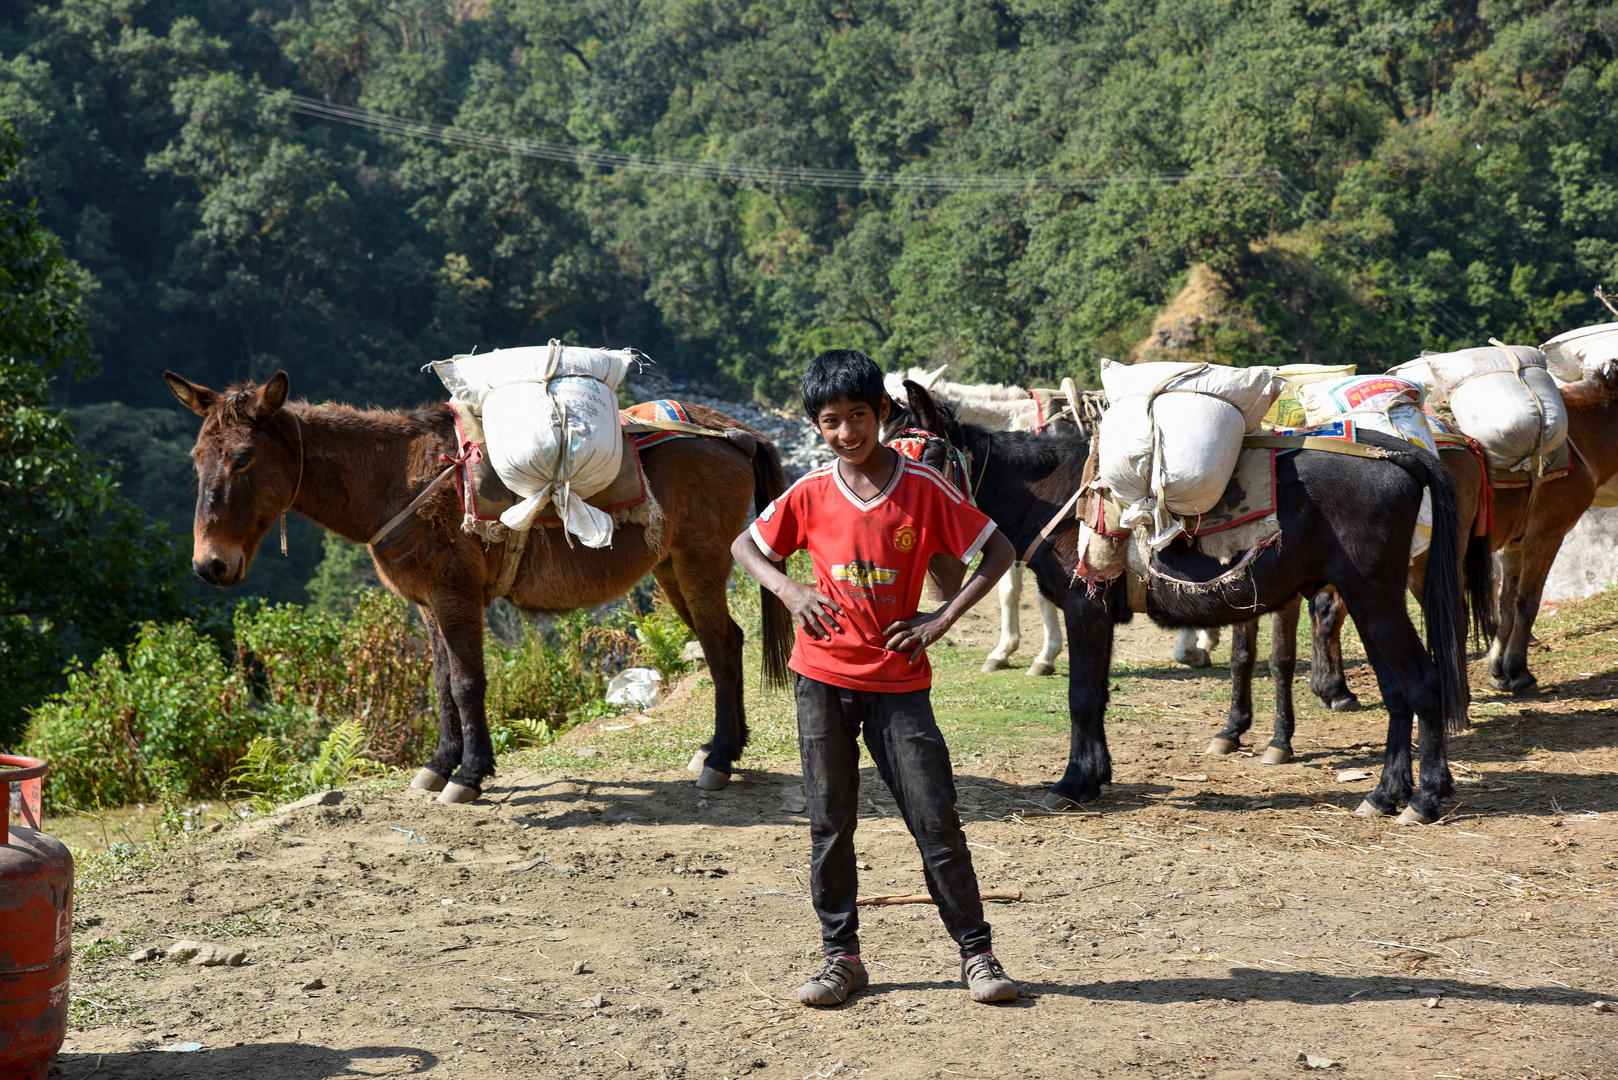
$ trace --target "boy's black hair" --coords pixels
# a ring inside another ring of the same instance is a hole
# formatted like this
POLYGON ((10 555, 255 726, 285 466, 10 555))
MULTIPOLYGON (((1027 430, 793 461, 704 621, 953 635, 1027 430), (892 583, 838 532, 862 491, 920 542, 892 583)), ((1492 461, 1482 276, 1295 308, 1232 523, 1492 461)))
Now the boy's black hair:
POLYGON ((808 416, 814 420, 826 405, 840 397, 870 405, 873 410, 880 413, 882 401, 886 393, 882 372, 871 358, 862 352, 852 349, 835 349, 826 351, 817 356, 803 375, 801 386, 802 404, 808 416))

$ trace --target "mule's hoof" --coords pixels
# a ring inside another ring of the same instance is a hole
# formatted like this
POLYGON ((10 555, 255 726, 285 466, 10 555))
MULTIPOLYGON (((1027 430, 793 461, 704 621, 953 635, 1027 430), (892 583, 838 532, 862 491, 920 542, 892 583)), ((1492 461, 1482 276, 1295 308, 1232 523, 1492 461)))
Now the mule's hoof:
POLYGON ((730 785, 731 779, 729 773, 723 772, 704 766, 701 770, 701 774, 695 782, 696 787, 702 790, 711 791, 722 790, 730 785))
POLYGON ((707 754, 706 750, 699 749, 694 755, 689 763, 687 768, 689 772, 698 773, 703 772, 706 766, 707 754))
POLYGON ((1524 696, 1538 693, 1539 689, 1537 678, 1530 673, 1526 673, 1512 680, 1508 687, 1511 693, 1516 696, 1524 696))
POLYGON ((1032 676, 1049 676, 1055 674, 1055 669, 1053 664, 1043 661, 1034 661, 1027 670, 1027 675, 1032 676))
POLYGON ((1348 693, 1329 702, 1329 707, 1335 712, 1352 712, 1361 710, 1362 704, 1356 695, 1348 693))
POLYGON ((1271 746, 1266 749, 1260 761, 1260 765, 1277 765, 1289 763, 1293 760, 1292 750, 1284 748, 1271 746))
POLYGON ((1385 812, 1379 809, 1366 798, 1354 812, 1358 815, 1364 817, 1384 817, 1388 815, 1385 812))
POLYGON ((448 778, 428 769, 423 767, 409 785, 413 789, 428 792, 439 792, 445 788, 448 778))
POLYGON ((461 804, 473 802, 480 797, 482 793, 480 789, 463 785, 458 783, 448 782, 439 795, 437 801, 442 804, 461 804))
POLYGON ((1186 663, 1189 667, 1200 669, 1211 668, 1212 660, 1208 651, 1200 648, 1192 650, 1186 663))
POLYGON ((1223 757, 1235 753, 1240 747, 1239 741, 1216 737, 1210 743, 1205 751, 1205 756, 1216 756, 1223 757))
POLYGON ((1082 810, 1082 805, 1076 801, 1053 792, 1047 793, 1040 805, 1045 809, 1057 812, 1069 812, 1082 810))
POLYGON ((1396 823, 1402 825, 1423 824, 1421 825, 1431 824, 1435 819, 1422 814, 1411 807, 1407 807, 1397 816, 1396 823))
POLYGON ((1008 668, 1009 666, 1007 659, 990 656, 984 662, 980 670, 983 673, 991 673, 1008 668))

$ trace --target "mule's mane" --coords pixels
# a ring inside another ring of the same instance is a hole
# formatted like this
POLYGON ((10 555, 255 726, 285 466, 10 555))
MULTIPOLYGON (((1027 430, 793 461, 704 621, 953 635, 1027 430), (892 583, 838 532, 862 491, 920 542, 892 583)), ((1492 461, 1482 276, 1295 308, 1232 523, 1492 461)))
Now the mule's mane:
MULTIPOLYGON (((287 411, 301 420, 327 421, 338 427, 392 427, 397 425, 413 427, 432 423, 444 407, 440 402, 428 402, 410 409, 370 407, 361 408, 338 402, 311 403, 306 399, 289 399, 279 411, 287 411)), ((234 423, 255 424, 254 405, 261 385, 249 380, 242 380, 231 384, 219 393, 213 418, 222 426, 234 423)))
POLYGON ((1618 361, 1611 361, 1586 372, 1580 381, 1562 387, 1562 395, 1567 406, 1580 409, 1591 409, 1611 406, 1618 401, 1618 361))
MULTIPOLYGON (((1088 454, 1088 436, 1075 426, 1050 427, 1044 432, 995 430, 959 419, 957 405, 933 397, 933 403, 946 430, 942 432, 955 444, 976 454, 985 452, 1008 463, 1015 469, 1032 473, 1053 470, 1064 463, 1076 460, 1081 463, 1088 454)), ((915 411, 906 406, 899 415, 909 423, 920 423, 915 411)))

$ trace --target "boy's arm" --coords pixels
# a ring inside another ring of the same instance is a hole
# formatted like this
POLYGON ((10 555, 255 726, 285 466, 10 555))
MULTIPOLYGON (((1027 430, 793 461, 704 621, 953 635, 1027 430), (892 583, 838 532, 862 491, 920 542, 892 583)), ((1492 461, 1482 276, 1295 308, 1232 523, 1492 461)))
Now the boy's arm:
POLYGON ((836 602, 812 587, 796 581, 778 569, 761 551, 750 532, 743 532, 732 543, 731 552, 737 563, 763 587, 778 596, 808 634, 818 640, 829 640, 831 633, 841 633, 841 628, 831 613, 844 614, 836 602))
POLYGON ((885 630, 886 646, 890 651, 911 651, 910 663, 915 663, 929 646, 941 638, 960 616, 985 597, 1015 560, 1015 549, 997 527, 984 544, 978 570, 960 591, 942 608, 928 614, 919 614, 908 620, 897 621, 885 630))

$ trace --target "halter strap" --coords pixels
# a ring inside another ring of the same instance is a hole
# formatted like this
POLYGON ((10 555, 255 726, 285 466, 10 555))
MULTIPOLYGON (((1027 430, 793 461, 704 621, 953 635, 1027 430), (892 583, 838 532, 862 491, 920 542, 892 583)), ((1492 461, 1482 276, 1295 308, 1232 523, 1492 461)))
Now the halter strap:
POLYGON ((295 503, 297 498, 301 491, 301 481, 304 470, 305 457, 301 423, 294 412, 287 414, 292 417, 298 437, 299 459, 299 469, 294 491, 285 510, 281 513, 280 538, 280 546, 283 557, 288 556, 287 514, 295 503))

